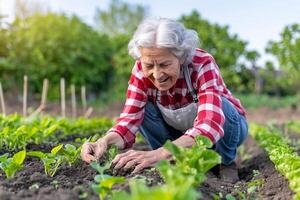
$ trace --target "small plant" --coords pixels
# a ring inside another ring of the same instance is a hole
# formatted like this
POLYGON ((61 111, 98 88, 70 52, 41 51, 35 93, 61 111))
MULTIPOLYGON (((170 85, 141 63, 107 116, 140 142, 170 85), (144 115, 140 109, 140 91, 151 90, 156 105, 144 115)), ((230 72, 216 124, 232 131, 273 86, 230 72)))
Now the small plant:
POLYGON ((125 182, 125 178, 123 177, 116 177, 105 174, 104 173, 105 170, 109 169, 110 163, 106 163, 103 167, 98 164, 99 163, 93 162, 92 161, 91 166, 92 168, 96 169, 99 173, 99 174, 95 176, 94 181, 95 179, 96 184, 92 184, 92 188, 94 192, 95 192, 99 195, 99 199, 102 200, 104 200, 110 193, 111 195, 113 185, 117 183, 120 183, 125 182))
POLYGON ((119 148, 115 145, 113 145, 109 148, 108 153, 108 162, 110 163, 119 152, 118 149, 119 148))
POLYGON ((15 154, 14 155, 12 158, 8 158, 8 154, 3 154, 5 155, 0 156, 0 167, 5 173, 7 178, 9 179, 14 177, 15 173, 19 170, 23 168, 23 163, 26 156, 26 151, 24 150, 21 151, 15 154))
POLYGON ((43 163, 45 172, 46 175, 49 176, 53 177, 56 172, 58 168, 65 158, 64 156, 58 154, 58 152, 62 149, 63 145, 64 144, 60 144, 52 149, 50 153, 44 153, 40 151, 31 151, 27 153, 27 155, 37 157, 41 159, 43 163))
POLYGON ((194 176, 195 178, 195 183, 198 184, 202 183, 205 179, 205 173, 217 164, 221 162, 221 157, 213 150, 206 148, 211 148, 213 144, 207 137, 201 136, 196 136, 196 144, 190 148, 185 148, 179 147, 175 145, 169 141, 163 146, 170 151, 175 158, 177 171, 182 171, 184 174, 194 176))
POLYGON ((68 144, 67 143, 61 151, 61 154, 65 156, 64 157, 66 161, 69 165, 70 166, 77 162, 80 154, 81 148, 81 146, 77 148, 74 145, 68 144))

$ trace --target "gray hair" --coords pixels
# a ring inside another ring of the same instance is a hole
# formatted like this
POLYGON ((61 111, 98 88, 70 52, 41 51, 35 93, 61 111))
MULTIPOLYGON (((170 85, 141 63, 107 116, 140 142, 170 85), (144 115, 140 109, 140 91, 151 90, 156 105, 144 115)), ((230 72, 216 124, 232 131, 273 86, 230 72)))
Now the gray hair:
POLYGON ((184 59, 185 63, 190 62, 199 43, 199 40, 197 32, 193 30, 184 28, 184 25, 174 20, 169 19, 165 18, 160 18, 158 19, 147 19, 140 24, 137 29, 133 36, 128 45, 128 51, 131 56, 136 60, 140 59, 141 55, 139 48, 154 48, 152 47, 161 48, 167 48, 179 59, 184 59))

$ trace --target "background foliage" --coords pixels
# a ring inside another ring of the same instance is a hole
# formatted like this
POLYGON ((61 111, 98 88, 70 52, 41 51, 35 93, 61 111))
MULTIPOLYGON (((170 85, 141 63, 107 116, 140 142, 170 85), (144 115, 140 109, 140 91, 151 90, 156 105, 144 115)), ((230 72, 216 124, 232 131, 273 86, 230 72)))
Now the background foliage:
MULTIPOLYGON (((95 26, 88 25, 81 19, 75 16, 68 16, 64 14, 47 11, 40 6, 35 6, 34 11, 19 1, 14 22, 6 26, 1 23, 2 16, 0 20, 0 78, 5 90, 16 91, 22 91, 23 77, 26 73, 29 77, 31 94, 40 93, 43 79, 48 77, 50 84, 50 93, 53 98, 57 98, 59 94, 59 81, 61 77, 65 78, 68 85, 73 83, 77 86, 86 85, 90 96, 108 100, 123 100, 128 81, 134 61, 127 53, 127 45, 136 27, 147 15, 148 9, 142 6, 125 3, 119 0, 112 0, 109 8, 105 11, 98 9, 95 14, 95 26)), ((299 91, 300 77, 300 29, 298 24, 287 25, 283 30, 279 41, 270 41, 266 47, 266 51, 277 58, 278 65, 269 61, 262 66, 257 66, 257 61, 260 56, 258 52, 247 48, 247 41, 242 39, 236 34, 230 33, 229 27, 213 23, 203 18, 196 10, 188 14, 181 16, 178 20, 187 27, 197 31, 200 38, 200 47, 206 50, 213 55, 221 70, 224 79, 227 85, 233 92, 278 95, 293 95, 299 91)))

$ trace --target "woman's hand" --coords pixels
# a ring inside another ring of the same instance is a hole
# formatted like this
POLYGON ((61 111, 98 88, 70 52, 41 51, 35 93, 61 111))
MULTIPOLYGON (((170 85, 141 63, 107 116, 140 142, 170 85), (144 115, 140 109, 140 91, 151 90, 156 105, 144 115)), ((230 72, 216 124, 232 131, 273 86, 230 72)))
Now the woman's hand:
POLYGON ((95 142, 88 142, 83 144, 81 151, 81 157, 85 162, 89 163, 93 161, 98 161, 105 152, 106 152, 108 144, 106 140, 107 139, 101 138, 95 142))
POLYGON ((154 166, 158 161, 166 159, 169 157, 170 153, 166 150, 162 148, 160 148, 155 150, 149 151, 142 151, 130 150, 124 153, 119 154, 114 158, 115 159, 111 162, 116 166, 113 168, 117 170, 121 168, 128 169, 132 167, 135 167, 132 173, 134 174, 135 173, 139 172, 143 169, 152 166, 154 166))
POLYGON ((90 163, 90 162, 99 160, 101 157, 106 151, 109 145, 113 144, 117 146, 119 149, 123 149, 125 145, 124 146, 124 142, 122 138, 118 133, 114 132, 110 132, 103 137, 97 140, 97 142, 91 143, 93 142, 88 142, 83 144, 81 152, 81 158, 86 162, 90 163))

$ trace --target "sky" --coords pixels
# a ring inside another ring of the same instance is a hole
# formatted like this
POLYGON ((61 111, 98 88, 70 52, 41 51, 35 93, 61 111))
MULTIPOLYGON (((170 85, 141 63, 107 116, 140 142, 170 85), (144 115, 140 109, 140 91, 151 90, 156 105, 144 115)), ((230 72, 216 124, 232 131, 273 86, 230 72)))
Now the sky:
MULTIPOLYGON (((300 0, 254 0, 250 1, 236 0, 211 0, 207 1, 201 0, 141 0, 123 0, 131 4, 138 4, 148 6, 150 17, 166 17, 176 19, 185 14, 190 14, 192 10, 196 10, 206 19, 213 23, 217 23, 221 25, 228 25, 230 33, 237 34, 243 40, 248 41, 248 50, 257 50, 262 56, 258 63, 262 64, 267 60, 274 58, 265 54, 264 50, 269 40, 279 40, 280 34, 285 26, 294 23, 300 23, 300 0)), ((52 11, 60 11, 69 14, 76 14, 86 22, 93 25, 94 16, 96 8, 103 10, 108 8, 110 0, 35 0, 45 3, 52 11)), ((0 13, 8 15, 7 20, 11 20, 13 15, 14 0, 0 0, 0 13)))

